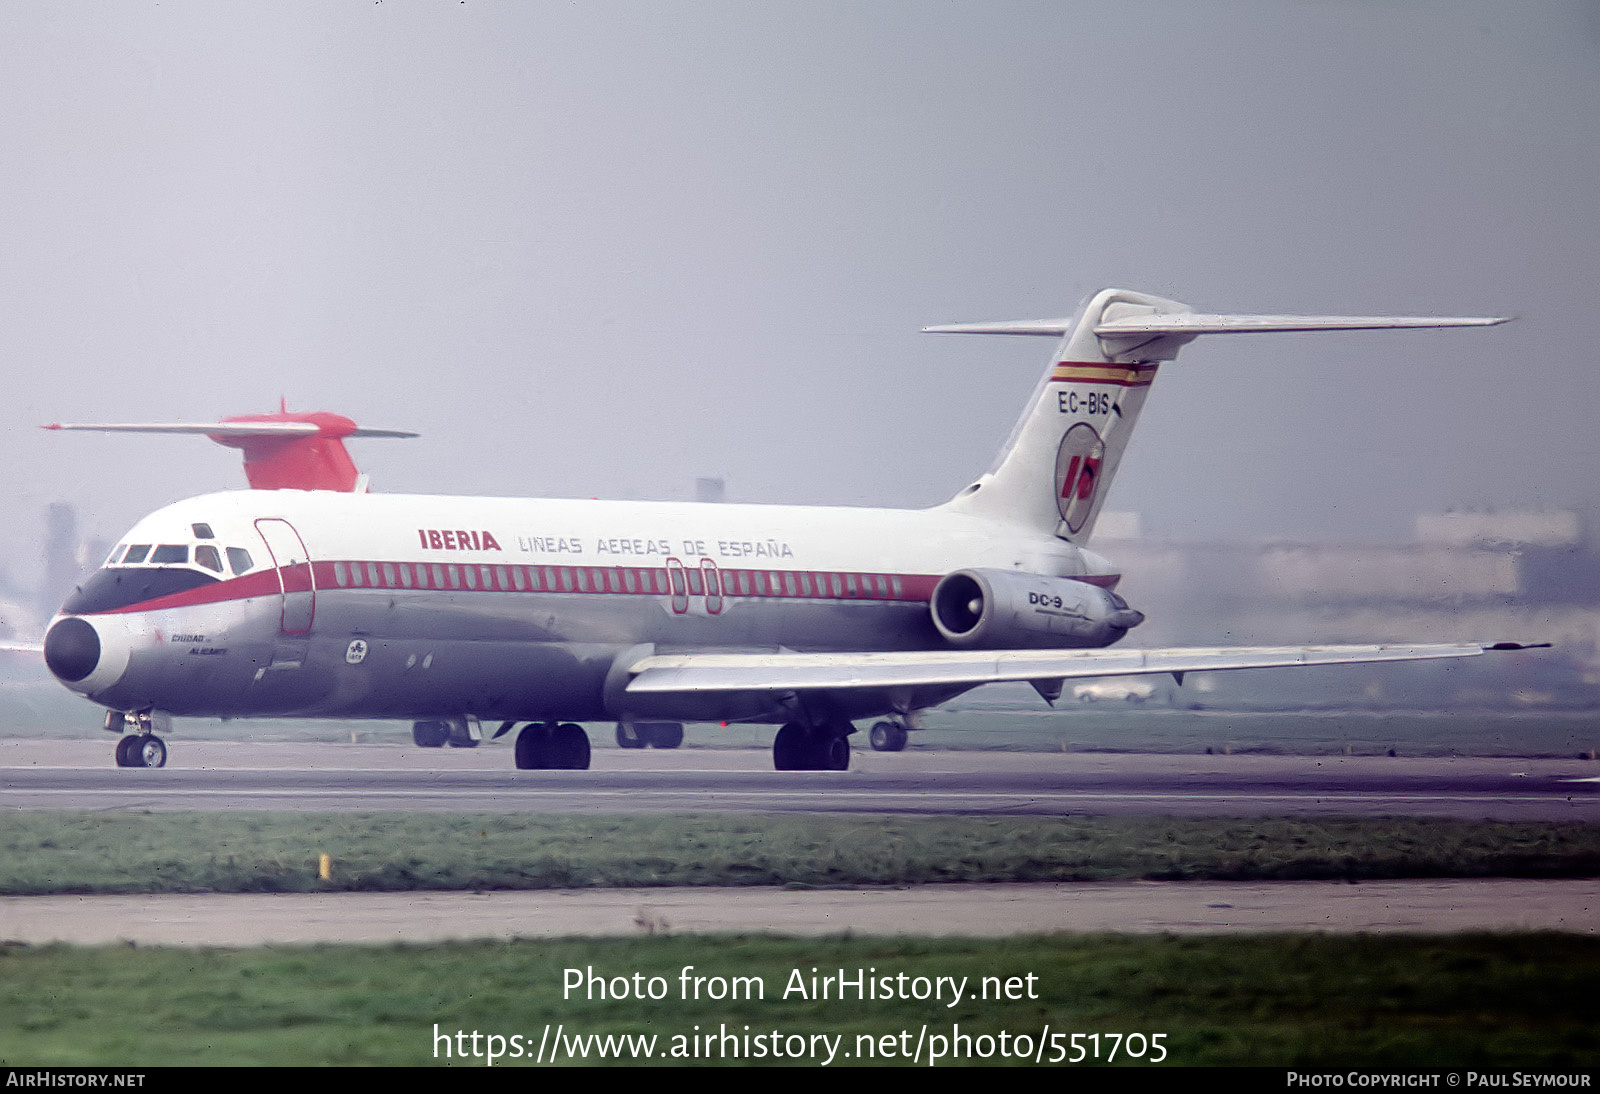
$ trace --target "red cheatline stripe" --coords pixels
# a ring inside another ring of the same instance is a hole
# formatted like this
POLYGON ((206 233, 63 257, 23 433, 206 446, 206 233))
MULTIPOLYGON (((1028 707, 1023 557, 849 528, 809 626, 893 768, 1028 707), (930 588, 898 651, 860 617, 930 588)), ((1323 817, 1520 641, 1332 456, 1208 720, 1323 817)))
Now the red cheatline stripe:
POLYGON ((94 614, 121 614, 247 599, 269 595, 278 596, 280 589, 277 574, 275 570, 263 570, 234 579, 213 583, 194 589, 94 614))
MULTIPOLYGON (((673 595, 665 567, 594 567, 514 566, 485 563, 315 562, 316 592, 329 593, 369 588, 390 591, 442 591, 463 593, 556 594, 660 597, 673 595)), ((927 602, 943 575, 924 575, 821 571, 719 569, 722 599, 807 599, 927 602)), ((280 595, 278 571, 266 570, 95 614, 127 614, 280 595)), ((304 564, 286 569, 286 583, 292 593, 309 591, 304 564)), ((1106 588, 1114 587, 1121 575, 1083 575, 1073 579, 1106 588)), ((688 568, 690 596, 705 596, 701 570, 688 568)))

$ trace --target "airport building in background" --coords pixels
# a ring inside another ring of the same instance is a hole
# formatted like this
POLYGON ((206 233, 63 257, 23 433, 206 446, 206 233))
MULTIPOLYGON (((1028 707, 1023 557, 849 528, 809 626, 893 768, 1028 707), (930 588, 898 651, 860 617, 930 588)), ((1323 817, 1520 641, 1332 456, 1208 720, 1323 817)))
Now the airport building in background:
POLYGON ((1574 511, 1450 511, 1419 514, 1412 542, 1400 544, 1228 543, 1176 543, 1145 535, 1138 514, 1109 512, 1101 517, 1094 546, 1123 570, 1120 592, 1148 616, 1137 637, 1146 645, 1274 644, 1368 642, 1524 641, 1554 643, 1550 659, 1577 689, 1600 689, 1600 547, 1574 511))

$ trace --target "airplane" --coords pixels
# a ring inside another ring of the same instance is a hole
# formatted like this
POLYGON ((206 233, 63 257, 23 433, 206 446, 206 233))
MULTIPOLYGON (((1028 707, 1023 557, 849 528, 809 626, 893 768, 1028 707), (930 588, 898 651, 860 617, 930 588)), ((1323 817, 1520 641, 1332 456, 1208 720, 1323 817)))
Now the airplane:
POLYGON ((1088 298, 1073 318, 932 326, 928 332, 1053 337, 1057 347, 994 466, 941 505, 921 510, 373 494, 342 445, 346 437, 413 435, 361 428, 341 415, 280 412, 205 423, 71 424, 45 428, 203 434, 243 451, 250 489, 181 500, 140 520, 51 620, 42 646, 49 669, 67 687, 104 708, 121 767, 163 767, 172 716, 406 719, 419 746, 477 746, 485 723, 500 722, 497 738, 519 725, 514 758, 518 769, 587 769, 591 758, 586 722, 613 722, 622 747, 677 747, 686 722, 778 724, 772 759, 776 770, 847 770, 856 721, 873 718, 872 747, 900 750, 917 714, 988 682, 1027 681, 1052 705, 1068 679, 1232 669, 1467 657, 1518 643, 1130 649, 1117 645, 1146 618, 1117 593, 1119 570, 1088 547, 1101 507, 1159 367, 1195 338, 1213 334, 1490 326, 1505 318, 1203 314, 1165 298, 1110 288, 1088 298))

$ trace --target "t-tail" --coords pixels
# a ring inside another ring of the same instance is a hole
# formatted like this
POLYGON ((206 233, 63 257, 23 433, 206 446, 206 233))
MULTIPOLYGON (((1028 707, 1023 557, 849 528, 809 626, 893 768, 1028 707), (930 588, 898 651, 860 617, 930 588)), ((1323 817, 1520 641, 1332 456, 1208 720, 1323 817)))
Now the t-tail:
POLYGON ((924 328, 929 333, 992 334, 1046 336, 1059 339, 1048 368, 992 469, 945 505, 953 511, 1049 532, 1080 546, 1089 541, 1110 485, 1161 362, 1174 359, 1181 347, 1203 334, 1488 326, 1508 321, 1497 317, 1386 317, 1201 314, 1178 302, 1126 290, 1106 289, 1088 299, 1074 318, 946 325, 924 328))

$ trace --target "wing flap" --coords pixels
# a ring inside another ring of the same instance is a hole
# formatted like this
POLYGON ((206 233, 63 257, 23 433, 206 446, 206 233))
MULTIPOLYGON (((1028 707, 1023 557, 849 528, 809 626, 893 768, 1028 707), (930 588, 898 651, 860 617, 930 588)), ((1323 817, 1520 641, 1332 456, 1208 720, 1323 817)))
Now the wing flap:
POLYGON ((1434 644, 1148 649, 946 651, 803 654, 692 654, 647 656, 634 665, 627 691, 645 693, 700 691, 771 691, 961 685, 1160 673, 1180 673, 1236 669, 1420 660, 1477 656, 1490 647, 1480 644, 1434 644))

